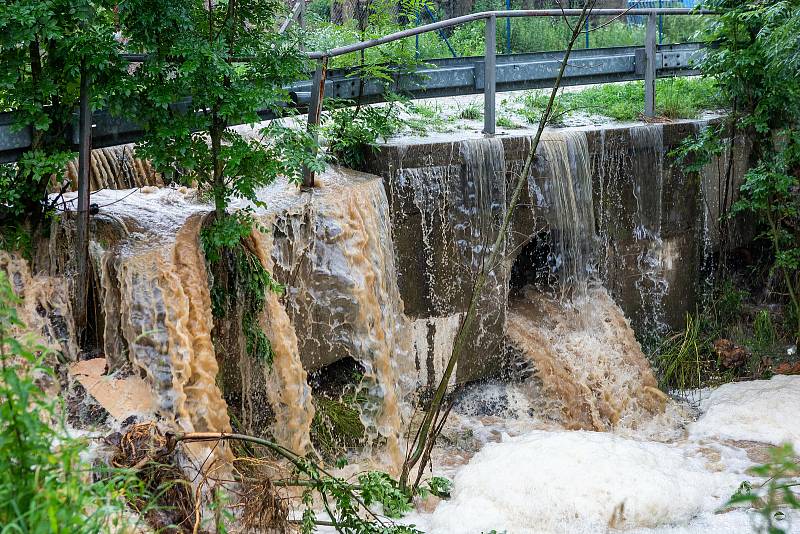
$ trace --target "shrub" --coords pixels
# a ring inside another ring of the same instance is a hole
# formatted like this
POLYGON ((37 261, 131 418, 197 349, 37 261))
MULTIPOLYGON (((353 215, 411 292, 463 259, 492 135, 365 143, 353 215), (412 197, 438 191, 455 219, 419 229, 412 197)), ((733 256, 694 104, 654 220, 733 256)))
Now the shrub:
POLYGON ((17 300, 4 273, 0 272, 0 414, 0 524, 3 532, 48 533, 79 533, 118 532, 125 523, 125 497, 135 490, 127 471, 108 471, 100 481, 93 481, 90 466, 80 459, 87 443, 69 436, 59 412, 59 404, 42 390, 38 382, 52 377, 54 371, 44 363, 50 355, 45 348, 36 344, 31 334, 15 335, 25 329, 16 312, 17 300))

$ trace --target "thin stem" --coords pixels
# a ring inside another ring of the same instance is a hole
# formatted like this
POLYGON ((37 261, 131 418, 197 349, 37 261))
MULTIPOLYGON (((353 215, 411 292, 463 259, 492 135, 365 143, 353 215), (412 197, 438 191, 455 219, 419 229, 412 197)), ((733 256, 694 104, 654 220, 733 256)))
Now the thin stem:
POLYGON ((489 274, 491 266, 495 265, 501 251, 514 210, 518 203, 527 180, 543 132, 550 116, 572 49, 582 31, 581 27, 596 0, 590 0, 585 4, 578 22, 572 30, 572 34, 546 108, 540 120, 537 132, 531 144, 531 148, 515 187, 507 210, 490 254, 489 259, 479 273, 474 284, 468 308, 455 337, 451 355, 428 410, 418 431, 413 450, 404 463, 400 480, 401 487, 408 491, 408 481, 410 472, 424 455, 430 439, 435 440, 436 432, 431 433, 431 429, 437 419, 455 367, 466 345, 477 314, 478 301, 489 274))

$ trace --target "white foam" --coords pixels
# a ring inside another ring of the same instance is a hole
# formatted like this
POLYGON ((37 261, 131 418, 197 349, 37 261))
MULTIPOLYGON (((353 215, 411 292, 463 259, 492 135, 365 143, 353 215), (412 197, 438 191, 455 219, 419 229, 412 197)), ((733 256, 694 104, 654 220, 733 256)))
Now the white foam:
POLYGON ((689 427, 692 437, 756 441, 776 445, 788 442, 793 444, 796 449, 800 451, 800 417, 796 414, 800 403, 800 376, 788 376, 778 375, 769 380, 764 380, 726 384, 713 391, 701 404, 702 416, 689 427))
POLYGON ((655 527, 663 525, 688 524, 695 516, 715 510, 728 499, 741 480, 733 474, 707 471, 703 459, 690 453, 690 449, 651 442, 642 442, 607 433, 534 431, 521 437, 507 439, 502 443, 488 444, 455 476, 453 497, 439 506, 432 515, 409 518, 431 533, 474 533, 505 530, 516 534, 556 532, 596 532, 605 530, 616 510, 624 505, 623 519, 616 528, 655 527))

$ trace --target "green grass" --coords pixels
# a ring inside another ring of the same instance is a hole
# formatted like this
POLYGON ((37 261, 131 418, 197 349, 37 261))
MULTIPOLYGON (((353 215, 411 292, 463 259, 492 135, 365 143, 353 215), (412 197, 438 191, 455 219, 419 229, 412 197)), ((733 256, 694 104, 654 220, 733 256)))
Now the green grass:
POLYGON ((483 112, 482 108, 478 104, 473 102, 468 105, 460 111, 459 116, 461 119, 472 120, 479 120, 483 118, 483 112))
POLYGON ((442 132, 450 130, 452 125, 456 118, 445 114, 443 109, 440 104, 428 105, 421 103, 412 103, 407 106, 409 117, 404 120, 405 124, 412 133, 423 135, 431 131, 442 132))
MULTIPOLYGON (((516 53, 563 50, 570 38, 571 30, 562 18, 533 17, 511 19, 511 52, 516 53)), ((330 3, 323 0, 312 3, 308 15, 306 45, 307 50, 324 50, 361 41, 355 20, 338 26, 328 22, 330 3)), ((591 28, 589 35, 589 48, 642 45, 645 37, 645 26, 630 25, 620 20, 598 27, 591 28)), ((448 36, 448 41, 458 56, 482 56, 485 49, 484 21, 476 21, 454 28, 448 36)), ((708 19, 703 17, 664 17, 662 43, 677 43, 695 40, 702 40, 708 19)), ((416 53, 416 42, 413 37, 371 49, 366 52, 368 61, 400 59, 412 59, 416 53)), ((430 32, 419 36, 419 60, 453 57, 450 51, 438 33, 430 32)), ((406 25, 390 22, 369 28, 372 36, 385 35, 415 26, 413 22, 406 25)), ((498 53, 506 53, 506 25, 504 19, 499 19, 496 39, 498 53)), ((503 1, 479 1, 474 6, 473 12, 494 9, 506 9, 503 1)), ((334 59, 333 65, 338 67, 358 64, 359 58, 358 53, 334 59)), ((577 47, 585 47, 585 38, 581 35, 577 47)), ((512 8, 517 9, 523 7, 512 1, 512 8)), ((431 22, 426 16, 420 23, 431 22)), ((436 13, 439 19, 443 19, 443 13, 436 13)), ((574 17, 569 20, 570 24, 576 23, 574 17)))
POLYGON ((496 122, 497 126, 504 128, 512 129, 516 129, 521 128, 521 125, 517 124, 509 117, 504 115, 500 115, 502 116, 497 117, 496 122))
MULTIPOLYGON (((629 83, 600 85, 576 92, 562 92, 557 99, 553 113, 553 122, 557 123, 570 113, 579 112, 604 116, 621 121, 630 121, 638 119, 644 108, 644 82, 627 82, 629 83)), ((712 80, 704 78, 671 78, 657 80, 656 97, 656 114, 670 119, 685 118, 696 118, 703 110, 720 108, 721 104, 712 80)), ((520 98, 524 108, 519 112, 531 123, 537 123, 549 99, 549 94, 541 91, 532 91, 520 98)))

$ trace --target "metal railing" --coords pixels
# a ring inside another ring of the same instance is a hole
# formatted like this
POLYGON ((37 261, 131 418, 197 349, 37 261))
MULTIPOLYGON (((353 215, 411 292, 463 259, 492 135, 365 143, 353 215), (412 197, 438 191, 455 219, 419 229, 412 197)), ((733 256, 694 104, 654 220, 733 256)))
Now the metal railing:
MULTIPOLYGON (((463 57, 428 61, 414 73, 395 73, 392 91, 408 94, 412 98, 441 97, 471 94, 484 94, 484 131, 490 135, 495 133, 495 102, 496 92, 551 87, 563 59, 563 52, 543 52, 527 54, 496 55, 496 18, 578 16, 582 10, 516 10, 477 13, 420 26, 375 39, 306 55, 317 62, 313 79, 287 87, 297 108, 309 111, 309 127, 317 131, 325 95, 347 99, 359 98, 363 104, 383 101, 383 85, 374 81, 360 80, 355 70, 328 70, 329 59, 401 39, 485 19, 487 46, 483 57, 463 57)), ((646 81, 644 114, 653 115, 655 107, 655 77, 693 75, 699 73, 694 66, 703 53, 702 45, 697 43, 658 46, 655 37, 656 16, 665 15, 712 14, 706 10, 665 9, 595 9, 590 13, 594 16, 622 17, 626 15, 647 15, 648 31, 644 47, 621 47, 574 50, 562 80, 563 85, 589 84, 642 79, 646 81)), ((67 135, 79 152, 85 152, 87 146, 101 147, 133 142, 143 134, 142 126, 100 110, 91 114, 91 128, 80 131, 78 125, 87 121, 80 113, 76 113, 74 125, 67 135)), ((15 112, 0 113, 0 162, 14 161, 29 147, 32 134, 31 127, 20 129, 16 127, 15 112)), ((287 20, 302 19, 302 2, 298 2, 287 20)), ((124 59, 134 62, 144 61, 147 55, 125 54, 124 59)), ((277 118, 272 109, 258 112, 263 120, 277 118)), ((179 107, 191 106, 190 102, 182 101, 174 104, 179 107)), ((310 175, 305 183, 312 184, 310 175)), ((238 62, 248 58, 233 58, 238 62)))
MULTIPOLYGON (((496 48, 497 18, 539 17, 580 17, 584 11, 580 9, 539 9, 535 10, 517 10, 489 11, 471 14, 440 21, 400 31, 378 38, 339 47, 326 51, 307 53, 309 58, 317 61, 312 84, 308 115, 308 130, 312 135, 317 136, 325 93, 328 64, 330 58, 361 51, 394 41, 485 19, 484 89, 484 134, 493 136, 496 132, 497 52, 496 48)), ((645 88, 644 116, 651 117, 655 114, 655 96, 657 33, 657 22, 659 17, 665 15, 713 15, 713 11, 681 8, 630 8, 626 9, 593 9, 588 13, 592 16, 647 16, 644 50, 644 66, 643 73, 645 88)), ((313 187, 314 178, 312 170, 305 170, 304 175, 304 186, 313 187)))

